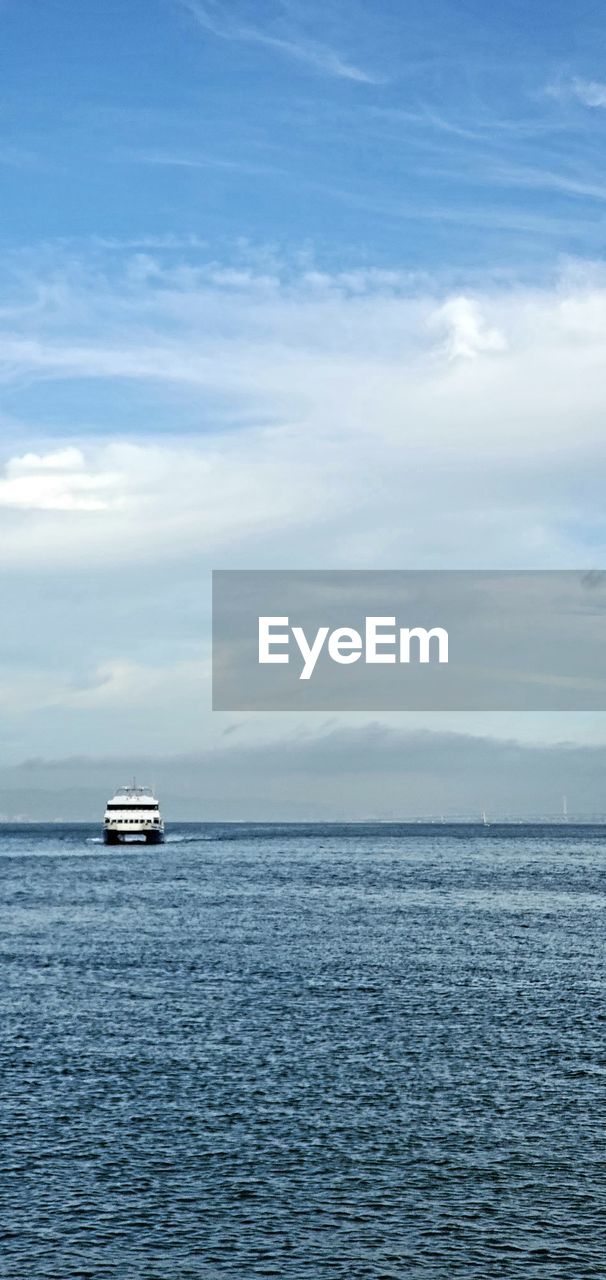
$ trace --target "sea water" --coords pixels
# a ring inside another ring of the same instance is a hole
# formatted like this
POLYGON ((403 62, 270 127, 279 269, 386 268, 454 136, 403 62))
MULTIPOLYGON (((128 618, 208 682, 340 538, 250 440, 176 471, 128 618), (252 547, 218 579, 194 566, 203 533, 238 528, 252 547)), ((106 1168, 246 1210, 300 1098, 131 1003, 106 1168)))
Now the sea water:
POLYGON ((174 827, 165 846, 103 848, 93 827, 0 827, 2 911, 0 1190, 4 1204, 0 1275, 18 1280, 169 1280, 270 1277, 364 1280, 461 1277, 587 1280, 606 1275, 606 1027, 605 978, 606 829, 337 826, 216 826, 174 827))

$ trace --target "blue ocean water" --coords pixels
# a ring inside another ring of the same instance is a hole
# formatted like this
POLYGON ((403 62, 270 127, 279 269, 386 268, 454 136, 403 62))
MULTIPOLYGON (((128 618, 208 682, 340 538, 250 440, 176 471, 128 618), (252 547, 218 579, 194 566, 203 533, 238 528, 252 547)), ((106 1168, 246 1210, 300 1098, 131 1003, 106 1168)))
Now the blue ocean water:
POLYGON ((460 1277, 588 1280, 606 1275, 604 912, 606 901, 606 829, 239 826, 173 827, 166 846, 104 849, 93 827, 0 827, 2 910, 0 1189, 3 1205, 0 1275, 18 1280, 170 1280, 268 1277, 393 1280, 460 1277))

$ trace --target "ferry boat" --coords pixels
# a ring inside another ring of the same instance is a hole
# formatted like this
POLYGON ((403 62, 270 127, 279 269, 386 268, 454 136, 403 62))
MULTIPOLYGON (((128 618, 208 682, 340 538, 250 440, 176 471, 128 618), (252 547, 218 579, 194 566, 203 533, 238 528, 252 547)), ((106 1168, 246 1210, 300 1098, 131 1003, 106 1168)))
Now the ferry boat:
POLYGON ((164 842, 164 825, 158 802, 150 788, 137 786, 134 782, 129 786, 119 787, 107 804, 104 817, 103 832, 104 843, 110 845, 121 843, 134 838, 150 844, 158 844, 164 842))

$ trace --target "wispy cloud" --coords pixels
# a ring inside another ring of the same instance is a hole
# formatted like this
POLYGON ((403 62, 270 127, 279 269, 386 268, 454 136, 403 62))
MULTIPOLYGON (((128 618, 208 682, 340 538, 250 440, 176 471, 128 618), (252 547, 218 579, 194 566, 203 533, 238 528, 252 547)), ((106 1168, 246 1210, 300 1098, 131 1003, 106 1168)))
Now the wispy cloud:
POLYGON ((356 65, 330 46, 297 33, 283 33, 243 22, 225 11, 224 7, 214 3, 203 4, 196 0, 179 0, 180 4, 192 14, 203 29, 215 36, 229 41, 261 45, 274 50, 278 53, 304 64, 324 75, 365 84, 379 84, 384 82, 383 78, 356 65))
POLYGON ((571 90, 574 96, 585 105, 592 108, 606 108, 606 83, 585 80, 577 77, 572 81, 571 90))
POLYGON ((574 99, 589 108, 606 108, 606 83, 601 81, 589 80, 579 76, 571 78, 561 78, 548 85, 545 91, 547 96, 558 101, 565 102, 574 99))
POLYGON ((179 168, 195 170, 215 169, 250 176, 265 176, 269 174, 284 173, 285 171, 273 166, 253 163, 243 160, 210 155, 202 153, 191 154, 180 151, 145 149, 120 151, 116 155, 117 160, 143 165, 179 168))
POLYGON ((94 235, 88 240, 93 249, 104 250, 115 250, 121 252, 150 251, 185 251, 208 250, 208 241, 193 233, 189 234, 181 234, 167 233, 162 235, 116 236, 108 236, 94 235))
POLYGON ((545 167, 487 162, 484 166, 484 176, 488 183, 534 190, 554 191, 599 202, 606 200, 606 183, 597 182, 570 172, 557 172, 545 167))

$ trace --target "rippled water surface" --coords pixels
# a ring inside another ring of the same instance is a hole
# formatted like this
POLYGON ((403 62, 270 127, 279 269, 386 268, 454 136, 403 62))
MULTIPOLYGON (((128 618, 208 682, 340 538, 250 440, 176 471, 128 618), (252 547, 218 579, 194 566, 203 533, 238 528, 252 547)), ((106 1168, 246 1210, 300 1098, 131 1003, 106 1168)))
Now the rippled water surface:
POLYGON ((581 1280, 606 1276, 606 1022, 604 944, 606 829, 208 826, 174 828, 165 847, 104 849, 90 827, 0 827, 2 921, 0 1191, 4 1201, 0 1275, 18 1280, 179 1280, 223 1277, 362 1278, 457 1277, 581 1280))

